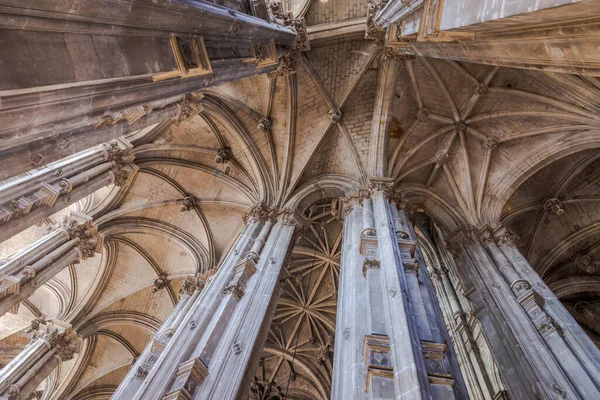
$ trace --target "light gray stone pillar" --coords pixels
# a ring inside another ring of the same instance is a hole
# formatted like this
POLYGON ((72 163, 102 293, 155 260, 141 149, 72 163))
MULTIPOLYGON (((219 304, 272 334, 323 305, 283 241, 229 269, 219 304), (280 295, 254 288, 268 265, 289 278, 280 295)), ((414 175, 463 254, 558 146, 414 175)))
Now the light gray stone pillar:
MULTIPOLYGON (((253 372, 258 364, 264 346, 275 309, 282 291, 281 272, 293 244, 296 230, 305 226, 302 218, 294 211, 286 210, 279 215, 279 220, 272 228, 256 265, 256 272, 249 281, 247 287, 217 345, 208 366, 209 373, 204 382, 193 396, 194 399, 246 399, 253 379, 253 372)), ((199 347, 193 353, 199 355, 199 347)), ((177 389, 177 381, 173 386, 177 389)))
POLYGON ((301 218, 292 219, 289 212, 280 215, 278 222, 274 224, 277 213, 260 202, 245 217, 247 225, 214 276, 208 281, 204 290, 196 298, 192 296, 165 324, 170 326, 161 337, 172 335, 157 350, 147 350, 121 386, 113 396, 114 399, 128 399, 233 398, 245 396, 251 382, 246 376, 256 365, 266 337, 278 295, 276 289, 280 273, 292 241, 296 221, 301 218))
POLYGON ((0 183, 0 242, 4 241, 106 185, 111 184, 122 186, 133 176, 137 168, 133 163, 134 157, 131 153, 133 146, 122 137, 108 143, 94 147, 43 167, 0 183))
POLYGON ((561 304, 553 301, 547 287, 540 285, 540 278, 534 279, 533 272, 524 265, 525 261, 516 254, 516 249, 510 249, 514 244, 515 236, 499 225, 496 229, 465 227, 453 234, 453 252, 460 255, 459 268, 462 276, 467 278, 472 288, 469 294, 470 298, 479 309, 478 314, 495 357, 505 378, 511 397, 516 399, 545 398, 600 398, 599 370, 600 352, 584 339, 585 334, 574 325, 560 308, 561 304), (551 301, 548 305, 545 296, 551 301))
POLYGON ((103 241, 103 235, 99 233, 91 218, 80 213, 72 212, 69 217, 66 217, 60 226, 50 233, 12 256, 0 261, 0 316, 9 311, 16 313, 20 302, 30 296, 36 289, 54 276, 69 264, 77 263, 81 259, 86 259, 102 251, 103 241))
POLYGON ((333 378, 332 399, 447 399, 467 397, 457 363, 449 361, 452 353, 447 346, 449 340, 440 310, 435 301, 432 285, 427 274, 419 273, 427 269, 417 250, 414 230, 405 214, 389 201, 388 196, 379 186, 373 186, 370 191, 345 199, 347 212, 344 219, 344 239, 341 263, 333 378))
POLYGON ((332 399, 367 399, 365 388, 367 376, 367 368, 362 351, 362 341, 377 328, 373 326, 373 322, 370 318, 369 288, 365 280, 372 274, 364 267, 376 267, 375 261, 371 264, 364 264, 364 257, 360 252, 360 240, 363 227, 363 208, 356 197, 345 200, 345 207, 344 226, 340 268, 340 277, 338 291, 338 295, 333 373, 332 380, 332 399))
POLYGON ((15 400, 26 399, 60 362, 71 360, 79 350, 80 342, 69 325, 57 320, 47 321, 38 319, 33 321, 29 332, 33 332, 33 336, 30 342, 21 353, 0 371, 0 400, 15 400))

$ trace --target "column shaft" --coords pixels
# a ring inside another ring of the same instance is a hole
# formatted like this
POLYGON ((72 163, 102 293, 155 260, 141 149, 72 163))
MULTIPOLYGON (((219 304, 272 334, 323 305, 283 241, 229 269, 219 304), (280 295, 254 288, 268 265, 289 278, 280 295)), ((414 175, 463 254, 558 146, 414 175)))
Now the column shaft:
POLYGON ((63 222, 62 226, 4 261, 4 264, 0 266, 0 316, 9 311, 16 313, 19 303, 28 297, 40 286, 70 264, 76 263, 81 259, 92 257, 94 253, 102 251, 103 243, 103 237, 92 222, 91 218, 73 211, 63 222))
POLYGON ((124 139, 120 138, 115 141, 91 148, 41 168, 3 182, 0 186, 0 242, 6 240, 27 228, 102 187, 112 183, 120 186, 125 185, 138 168, 132 163, 134 158, 131 153, 133 146, 124 139))

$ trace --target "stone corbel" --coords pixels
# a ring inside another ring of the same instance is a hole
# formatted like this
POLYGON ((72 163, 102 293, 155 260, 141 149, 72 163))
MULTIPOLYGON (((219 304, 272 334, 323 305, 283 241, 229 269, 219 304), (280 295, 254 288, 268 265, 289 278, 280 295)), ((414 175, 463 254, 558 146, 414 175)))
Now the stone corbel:
MULTIPOLYGON (((374 384, 374 380, 380 378, 393 379, 394 373, 390 358, 390 337, 383 335, 365 335, 363 342, 363 354, 367 368, 367 374, 365 386, 365 390, 367 393, 374 384)), ((392 382, 388 383, 393 386, 392 382)))

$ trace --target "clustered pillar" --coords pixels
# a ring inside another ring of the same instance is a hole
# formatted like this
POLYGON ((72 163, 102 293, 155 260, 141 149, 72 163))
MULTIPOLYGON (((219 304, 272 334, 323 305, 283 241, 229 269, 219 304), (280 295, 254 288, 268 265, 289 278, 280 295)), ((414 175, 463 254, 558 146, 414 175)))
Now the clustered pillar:
POLYGON ((38 240, 21 251, 6 259, 0 261, 0 316, 7 312, 16 313, 20 302, 32 295, 35 290, 70 264, 78 263, 82 259, 86 259, 102 251, 103 243, 103 235, 99 233, 91 218, 78 212, 72 212, 69 217, 65 217, 62 223, 47 235, 38 240))
POLYGON ((257 203, 245 217, 246 225, 235 244, 216 272, 204 280, 202 292, 195 290, 183 305, 178 305, 154 339, 148 346, 113 396, 114 399, 134 399, 241 398, 249 391, 253 369, 258 363, 280 292, 280 275, 299 227, 304 225, 303 220, 295 211, 270 208, 263 203, 257 203))
POLYGON ((418 253, 415 233, 404 211, 398 208, 396 203, 403 204, 398 200, 390 201, 387 182, 378 182, 370 188, 346 199, 343 245, 340 278, 340 292, 338 303, 332 399, 392 399, 403 398, 418 399, 435 398, 439 399, 466 398, 466 392, 458 367, 448 346, 439 308, 434 303, 435 298, 431 284, 424 284, 429 277, 422 259, 418 253))
POLYGON ((0 184, 0 242, 8 239, 25 229, 103 187, 110 184, 118 186, 124 186, 134 174, 137 168, 133 163, 132 145, 122 138, 94 147, 43 167, 5 181, 0 184))
POLYGON ((506 380, 512 398, 519 399, 544 398, 600 398, 600 358, 597 350, 589 338, 576 323, 514 246, 516 237, 501 225, 493 229, 487 226, 480 229, 473 227, 463 227, 451 235, 450 249, 458 258, 457 266, 464 281, 468 283, 468 296, 475 306, 494 355, 506 380))

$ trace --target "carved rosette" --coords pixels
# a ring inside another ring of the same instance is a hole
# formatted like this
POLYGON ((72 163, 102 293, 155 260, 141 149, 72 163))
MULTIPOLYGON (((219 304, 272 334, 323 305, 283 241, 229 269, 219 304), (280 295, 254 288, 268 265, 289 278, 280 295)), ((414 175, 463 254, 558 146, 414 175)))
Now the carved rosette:
POLYGON ((499 142, 499 139, 496 137, 488 137, 484 143, 484 148, 491 150, 495 150, 498 146, 499 142))
POLYGON ((590 256, 582 254, 578 254, 573 258, 573 262, 578 269, 584 272, 589 273, 595 273, 596 268, 594 263, 590 256))
POLYGON ((152 289, 152 293, 155 293, 164 288, 168 285, 168 280, 167 275, 163 274, 162 274, 154 281, 152 289))
POLYGON ((547 212, 552 213, 558 216, 560 216, 564 214, 565 213, 564 206, 561 200, 557 198, 550 198, 546 200, 544 204, 544 208, 547 212))
POLYGON ((227 147, 225 147, 219 150, 218 149, 217 155, 215 158, 215 162, 220 164, 223 163, 227 163, 233 159, 233 154, 231 148, 227 147))
POLYGON ((449 154, 445 151, 441 151, 437 153, 435 157, 435 163, 438 168, 440 168, 444 166, 448 160, 449 158, 449 154))
POLYGON ((331 109, 328 113, 329 118, 331 123, 336 123, 340 121, 342 117, 342 113, 341 110, 337 109, 331 109))
POLYGON ((384 7, 388 0, 369 0, 368 5, 368 11, 365 35, 365 38, 375 40, 376 45, 383 45, 385 41, 385 31, 380 28, 375 21, 375 17, 378 12, 384 7))
POLYGON ((196 204, 198 199, 194 196, 193 195, 189 195, 183 198, 184 199, 177 200, 177 204, 181 205, 180 206, 180 212, 186 212, 195 209, 196 204))
POLYGON ((81 252, 81 256, 84 260, 95 255, 93 253, 101 253, 104 241, 104 236, 98 232, 98 228, 92 223, 92 218, 80 213, 74 211, 68 216, 64 217, 61 227, 69 233, 69 240, 78 239, 77 246, 81 252))

